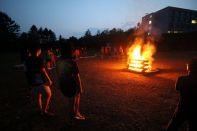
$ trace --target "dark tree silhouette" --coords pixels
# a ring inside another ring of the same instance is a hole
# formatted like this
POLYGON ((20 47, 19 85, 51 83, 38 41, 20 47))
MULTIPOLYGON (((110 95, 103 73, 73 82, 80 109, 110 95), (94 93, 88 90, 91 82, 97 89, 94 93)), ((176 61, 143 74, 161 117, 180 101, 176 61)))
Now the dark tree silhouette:
POLYGON ((63 40, 62 39, 62 36, 60 34, 59 36, 59 41, 63 40))
POLYGON ((38 32, 38 28, 34 25, 33 24, 30 28, 28 35, 28 40, 29 38, 30 42, 34 42, 39 43, 40 39, 39 33, 38 32))
POLYGON ((56 41, 56 37, 55 33, 51 30, 49 30, 48 33, 50 40, 50 42, 55 42, 56 41))
POLYGON ((20 28, 20 26, 5 13, 4 12, 0 12, 0 40, 3 41, 9 41, 17 38, 20 28))
POLYGON ((32 25, 28 33, 29 40, 32 41, 36 41, 41 44, 46 44, 50 43, 50 44, 55 42, 56 41, 56 37, 55 33, 51 30, 47 28, 44 28, 44 31, 42 27, 39 28, 39 29, 34 25, 32 25))
POLYGON ((37 34, 38 32, 38 30, 36 26, 34 25, 33 24, 30 28, 29 33, 32 34, 37 34))
POLYGON ((87 38, 92 36, 91 33, 92 32, 88 29, 85 33, 85 37, 87 37, 87 38))
POLYGON ((52 30, 45 28, 42 33, 42 37, 41 38, 44 43, 49 43, 57 41, 56 40, 56 36, 54 32, 52 30))
POLYGON ((69 43, 73 46, 76 47, 78 47, 78 39, 75 37, 74 36, 70 37, 67 41, 69 43))
POLYGON ((97 30, 96 36, 97 35, 98 37, 101 33, 100 30, 97 30))

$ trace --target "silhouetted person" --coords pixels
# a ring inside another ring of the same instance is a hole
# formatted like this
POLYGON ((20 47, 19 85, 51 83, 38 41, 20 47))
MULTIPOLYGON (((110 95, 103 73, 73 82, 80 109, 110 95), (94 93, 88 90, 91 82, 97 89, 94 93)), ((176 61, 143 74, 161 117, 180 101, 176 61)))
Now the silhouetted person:
POLYGON ((41 115, 50 116, 54 115, 53 114, 48 112, 49 105, 51 97, 51 91, 50 87, 52 84, 52 82, 46 70, 45 69, 44 63, 41 57, 40 58, 41 53, 41 49, 38 47, 31 47, 30 50, 31 56, 28 57, 25 63, 26 69, 26 74, 29 86, 30 86, 31 90, 32 96, 34 99, 41 115), (46 99, 44 104, 43 102, 43 97, 46 99))
POLYGON ((74 55, 76 60, 78 60, 80 57, 80 50, 78 48, 74 50, 74 55))
POLYGON ((61 56, 59 60, 57 62, 57 72, 59 83, 60 90, 62 91, 63 95, 69 99, 69 108, 70 114, 69 112, 70 118, 70 120, 75 119, 84 120, 85 118, 86 117, 82 116, 79 110, 80 100, 80 96, 82 92, 82 87, 81 80, 79 74, 79 70, 76 61, 73 60, 72 53, 72 49, 70 44, 62 44, 61 51, 61 56))
POLYGON ((120 44, 119 51, 119 55, 122 56, 124 55, 124 51, 122 46, 120 44))
POLYGON ((174 114, 166 129, 166 131, 177 131, 179 127, 184 123, 182 122, 188 121, 189 127, 189 131, 197 131, 197 59, 192 59, 187 66, 188 75, 186 76, 180 76, 177 81, 176 84, 176 90, 179 91, 180 95, 180 99, 174 114))

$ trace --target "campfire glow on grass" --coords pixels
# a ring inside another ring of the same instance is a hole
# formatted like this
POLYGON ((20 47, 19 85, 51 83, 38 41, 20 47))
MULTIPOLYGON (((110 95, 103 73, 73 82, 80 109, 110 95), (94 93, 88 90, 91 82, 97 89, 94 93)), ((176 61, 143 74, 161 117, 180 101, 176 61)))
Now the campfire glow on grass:
POLYGON ((143 39, 139 38, 137 38, 129 49, 128 52, 128 62, 127 60, 128 69, 132 71, 138 72, 142 72, 147 73, 155 71, 155 69, 153 69, 152 65, 153 59, 154 61, 153 56, 156 51, 156 49, 153 43, 150 42, 144 43, 143 39))

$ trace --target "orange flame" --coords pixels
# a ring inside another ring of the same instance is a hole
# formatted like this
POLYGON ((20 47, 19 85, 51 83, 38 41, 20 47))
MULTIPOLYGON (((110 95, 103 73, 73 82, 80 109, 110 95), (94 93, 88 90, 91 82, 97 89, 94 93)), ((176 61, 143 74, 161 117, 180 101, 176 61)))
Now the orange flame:
POLYGON ((129 49, 128 54, 128 69, 131 70, 139 72, 147 72, 152 69, 152 64, 153 60, 154 60, 152 56, 155 54, 156 50, 156 49, 153 43, 150 42, 144 43, 143 39, 139 38, 137 38, 129 49))

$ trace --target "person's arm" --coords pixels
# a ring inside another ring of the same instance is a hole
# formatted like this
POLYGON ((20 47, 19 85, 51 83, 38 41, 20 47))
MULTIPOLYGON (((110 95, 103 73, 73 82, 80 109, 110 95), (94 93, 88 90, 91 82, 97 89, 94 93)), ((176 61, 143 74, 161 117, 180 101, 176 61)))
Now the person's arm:
POLYGON ((80 93, 83 93, 83 88, 80 76, 78 73, 77 75, 80 88, 80 93))
POLYGON ((46 70, 44 69, 46 68, 42 68, 42 70, 47 78, 49 82, 50 87, 52 85, 52 81, 49 76, 46 70))
POLYGON ((79 87, 80 91, 81 94, 83 92, 83 88, 81 80, 79 73, 77 74, 76 74, 73 76, 75 81, 79 87))
MULTIPOLYGON (((50 86, 52 85, 52 81, 49 76, 45 68, 44 62, 43 59, 39 58, 38 57, 39 61, 39 68, 43 74, 44 76, 45 74, 44 79, 46 80, 46 78, 49 83, 49 87, 50 86)), ((47 81, 45 81, 45 82, 46 82, 47 81)))
POLYGON ((76 62, 74 62, 73 65, 73 70, 74 76, 76 81, 79 86, 80 90, 80 94, 81 93, 83 92, 83 88, 81 80, 79 73, 79 71, 78 66, 76 62))

